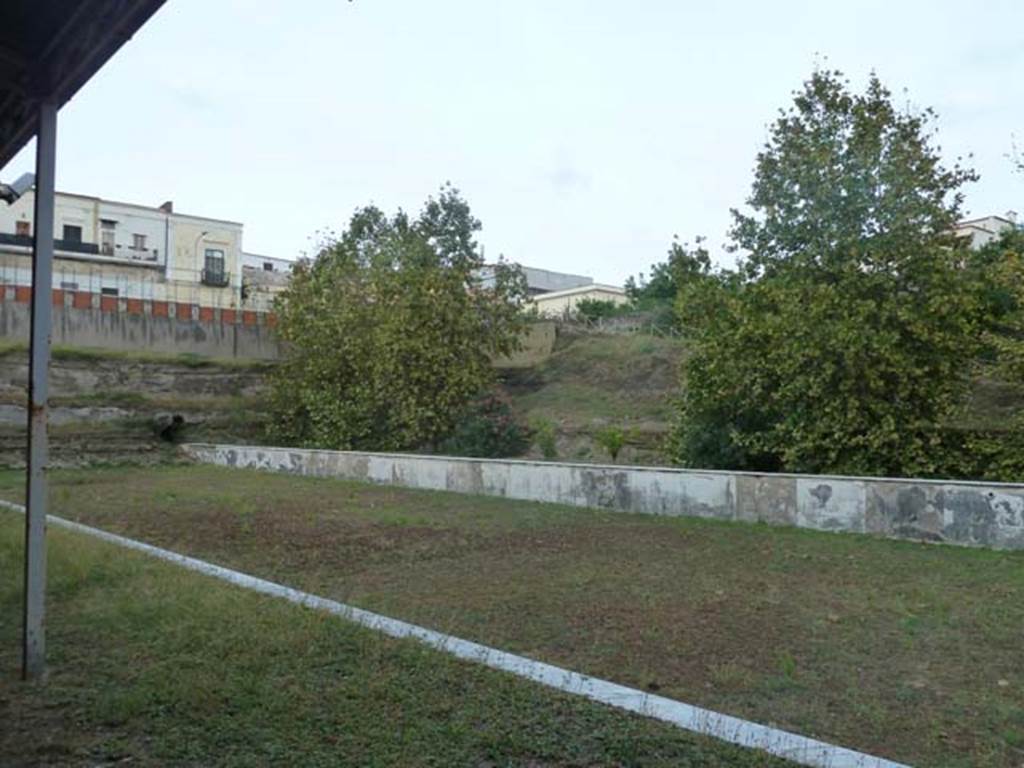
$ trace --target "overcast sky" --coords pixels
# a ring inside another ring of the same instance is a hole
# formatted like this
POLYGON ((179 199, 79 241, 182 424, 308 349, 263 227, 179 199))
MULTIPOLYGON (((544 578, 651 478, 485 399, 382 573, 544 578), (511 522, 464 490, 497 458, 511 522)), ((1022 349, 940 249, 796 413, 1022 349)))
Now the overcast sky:
MULTIPOLYGON (((725 241, 730 207, 744 203, 755 156, 775 115, 822 57, 861 86, 873 68, 903 102, 937 109, 944 157, 971 154, 982 179, 967 193, 970 214, 1024 210, 1024 177, 1013 175, 1008 159, 1014 132, 1024 144, 1024 4, 1019 0, 788 2, 679 2, 675 0, 252 0, 170 0, 63 111, 58 131, 58 189, 154 205, 172 198, 178 211, 243 221, 245 250, 288 258, 300 256, 318 230, 342 227, 355 207, 367 203, 413 211, 447 179, 461 189, 484 226, 481 238, 489 259, 501 254, 527 265, 583 273, 613 284, 661 259, 672 237, 707 236, 714 250, 725 241)), ((6 179, 33 167, 28 149, 2 171, 6 179)))

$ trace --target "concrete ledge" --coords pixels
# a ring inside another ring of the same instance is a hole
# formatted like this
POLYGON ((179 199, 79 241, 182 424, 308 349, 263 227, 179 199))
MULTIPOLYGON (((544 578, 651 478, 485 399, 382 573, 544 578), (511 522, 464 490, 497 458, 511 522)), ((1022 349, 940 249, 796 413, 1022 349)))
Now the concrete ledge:
POLYGON ((247 446, 190 444, 182 446, 184 454, 202 463, 290 472, 304 475, 334 477, 407 487, 468 493, 649 514, 691 516, 728 520, 790 525, 824 531, 848 531, 893 537, 1001 549, 1024 550, 1024 485, 933 480, 745 473, 661 468, 334 451, 247 446))

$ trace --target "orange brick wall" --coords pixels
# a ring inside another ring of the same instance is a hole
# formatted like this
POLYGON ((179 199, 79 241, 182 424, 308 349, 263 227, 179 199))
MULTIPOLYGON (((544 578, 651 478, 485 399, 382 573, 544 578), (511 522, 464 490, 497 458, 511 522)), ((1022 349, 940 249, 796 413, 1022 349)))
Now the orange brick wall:
MULTIPOLYGON (((221 323, 231 325, 240 322, 245 325, 257 325, 264 324, 270 327, 276 326, 277 319, 274 313, 261 313, 251 310, 221 309, 218 314, 221 323)), ((180 320, 193 320, 193 304, 161 301, 151 301, 150 306, 150 315, 157 317, 166 317, 173 316, 180 320)), ((133 298, 125 298, 123 308, 119 306, 120 298, 115 296, 99 295, 99 309, 104 312, 113 312, 124 311, 130 314, 145 314, 145 303, 143 299, 133 298)), ((54 306, 64 306, 66 294, 71 294, 71 306, 76 309, 92 309, 95 294, 85 291, 70 291, 63 289, 52 289, 51 299, 54 306)), ((198 306, 198 321, 202 323, 212 323, 217 321, 217 311, 214 307, 198 306)), ((27 286, 14 286, 14 301, 21 303, 31 303, 31 288, 27 286)), ((0 284, 0 299, 4 299, 7 286, 0 284)))

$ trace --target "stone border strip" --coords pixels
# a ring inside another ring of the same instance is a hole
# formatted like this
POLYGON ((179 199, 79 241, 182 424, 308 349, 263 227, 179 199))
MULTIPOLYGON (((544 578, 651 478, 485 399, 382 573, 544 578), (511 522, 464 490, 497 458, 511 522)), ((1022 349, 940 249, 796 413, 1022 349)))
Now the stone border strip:
POLYGON ((185 444, 182 453, 200 462, 229 466, 273 470, 415 488, 477 494, 646 514, 692 516, 744 522, 782 524, 824 531, 866 533, 892 537, 1000 549, 1024 549, 1024 485, 936 480, 772 474, 648 467, 321 450, 233 445, 185 444))
MULTIPOLYGON (((47 521, 58 527, 97 538, 112 544, 137 551, 240 587, 334 615, 394 638, 409 638, 456 657, 523 678, 557 690, 667 723, 691 732, 784 758, 801 765, 819 768, 910 768, 905 765, 691 705, 496 649, 305 592, 66 519, 50 515, 47 521)), ((24 506, 0 500, 0 507, 24 513, 24 506)))

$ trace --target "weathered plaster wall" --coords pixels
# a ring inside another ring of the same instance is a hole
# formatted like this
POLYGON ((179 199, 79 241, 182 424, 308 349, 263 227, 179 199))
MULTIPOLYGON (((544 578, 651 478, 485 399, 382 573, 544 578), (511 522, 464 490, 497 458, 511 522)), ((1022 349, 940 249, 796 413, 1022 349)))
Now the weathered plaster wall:
MULTIPOLYGON (((69 293, 54 299, 52 341, 56 345, 134 352, 152 352, 170 354, 190 353, 206 357, 273 360, 278 358, 280 350, 272 328, 266 324, 259 324, 256 313, 238 313, 233 310, 208 310, 211 318, 203 319, 201 315, 207 308, 194 305, 163 305, 164 315, 158 315, 149 307, 156 302, 139 302, 138 313, 126 311, 120 306, 130 300, 110 298, 117 305, 105 310, 102 306, 74 307, 69 293), (243 314, 250 316, 253 322, 238 322, 243 314), (223 322, 223 314, 231 312, 232 322, 223 322), (188 316, 180 318, 178 307, 183 307, 188 316)), ((0 339, 24 342, 29 339, 30 307, 28 303, 3 299, 0 303, 0 339)), ((94 295, 97 302, 105 297, 94 295)), ((9 286, 6 292, 14 293, 9 286)))
POLYGON ((185 454, 199 461, 235 467, 258 468, 427 489, 444 490, 652 514, 697 516, 717 519, 792 525, 826 531, 846 531, 1004 549, 1024 549, 1024 485, 820 476, 774 475, 655 468, 307 450, 244 446, 191 444, 183 447, 185 454))

